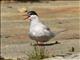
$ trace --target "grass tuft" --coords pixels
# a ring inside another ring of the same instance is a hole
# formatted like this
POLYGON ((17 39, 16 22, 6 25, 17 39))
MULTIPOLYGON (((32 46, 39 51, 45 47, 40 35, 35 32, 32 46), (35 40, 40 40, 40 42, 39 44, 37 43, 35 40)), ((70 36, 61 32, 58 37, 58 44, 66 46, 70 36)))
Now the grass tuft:
POLYGON ((26 55, 29 57, 28 60, 41 60, 45 58, 49 58, 47 57, 49 56, 45 55, 45 48, 41 46, 34 46, 34 51, 33 51, 29 54, 26 55))

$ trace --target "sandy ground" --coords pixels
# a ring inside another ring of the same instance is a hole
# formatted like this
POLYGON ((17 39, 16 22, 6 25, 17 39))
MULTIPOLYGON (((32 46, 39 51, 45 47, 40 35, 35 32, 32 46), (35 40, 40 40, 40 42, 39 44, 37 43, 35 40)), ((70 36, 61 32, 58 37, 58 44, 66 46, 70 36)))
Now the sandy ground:
POLYGON ((28 55, 33 49, 33 45, 32 47, 31 43, 35 43, 35 41, 33 41, 29 38, 27 34, 28 32, 29 27, 29 23, 28 21, 24 21, 22 15, 21 17, 21 13, 18 12, 18 8, 19 9, 23 7, 25 7, 29 10, 33 10, 37 11, 40 15, 41 20, 47 25, 51 28, 51 30, 56 32, 66 29, 66 31, 62 32, 61 33, 56 35, 56 37, 55 37, 46 43, 56 42, 54 41, 58 41, 61 43, 59 44, 52 45, 50 46, 46 46, 46 50, 48 50, 48 54, 51 55, 57 56, 58 55, 76 54, 80 52, 80 45, 79 47, 80 42, 79 27, 79 14, 80 16, 79 12, 80 12, 79 2, 75 1, 76 2, 72 1, 68 1, 64 2, 63 1, 61 2, 52 2, 45 4, 47 3, 32 3, 34 4, 26 3, 22 3, 2 4, 1 7, 1 55, 6 58, 19 58, 26 57, 28 56, 24 53, 25 51, 28 55), (70 51, 72 50, 72 47, 74 47, 74 52, 70 51))

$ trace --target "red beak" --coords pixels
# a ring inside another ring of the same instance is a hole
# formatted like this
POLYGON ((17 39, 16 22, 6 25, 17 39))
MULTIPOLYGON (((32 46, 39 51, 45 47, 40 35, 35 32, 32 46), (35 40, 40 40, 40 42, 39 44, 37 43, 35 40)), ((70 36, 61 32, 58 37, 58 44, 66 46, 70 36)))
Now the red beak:
POLYGON ((28 19, 30 16, 26 15, 22 15, 24 16, 24 20, 28 19))
POLYGON ((27 16, 23 19, 25 20, 29 18, 29 16, 27 16))

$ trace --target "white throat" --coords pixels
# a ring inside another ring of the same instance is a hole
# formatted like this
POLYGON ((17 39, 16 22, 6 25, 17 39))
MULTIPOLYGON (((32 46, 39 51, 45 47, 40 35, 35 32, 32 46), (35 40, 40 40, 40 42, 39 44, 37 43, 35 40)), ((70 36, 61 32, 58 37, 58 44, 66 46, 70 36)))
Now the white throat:
POLYGON ((41 21, 40 21, 38 16, 34 15, 33 15, 29 18, 31 19, 30 24, 30 28, 34 27, 33 28, 36 26, 41 24, 41 21))
POLYGON ((30 23, 32 24, 36 24, 40 22, 39 19, 39 17, 35 15, 31 15, 29 19, 31 20, 30 23))

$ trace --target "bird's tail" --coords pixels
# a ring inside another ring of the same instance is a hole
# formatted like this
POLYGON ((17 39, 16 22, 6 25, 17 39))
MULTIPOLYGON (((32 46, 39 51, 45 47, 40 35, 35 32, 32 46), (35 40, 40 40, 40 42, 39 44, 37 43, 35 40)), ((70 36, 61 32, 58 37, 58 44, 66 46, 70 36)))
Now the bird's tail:
POLYGON ((57 32, 55 32, 55 35, 59 34, 63 32, 67 31, 67 29, 62 30, 57 32))

